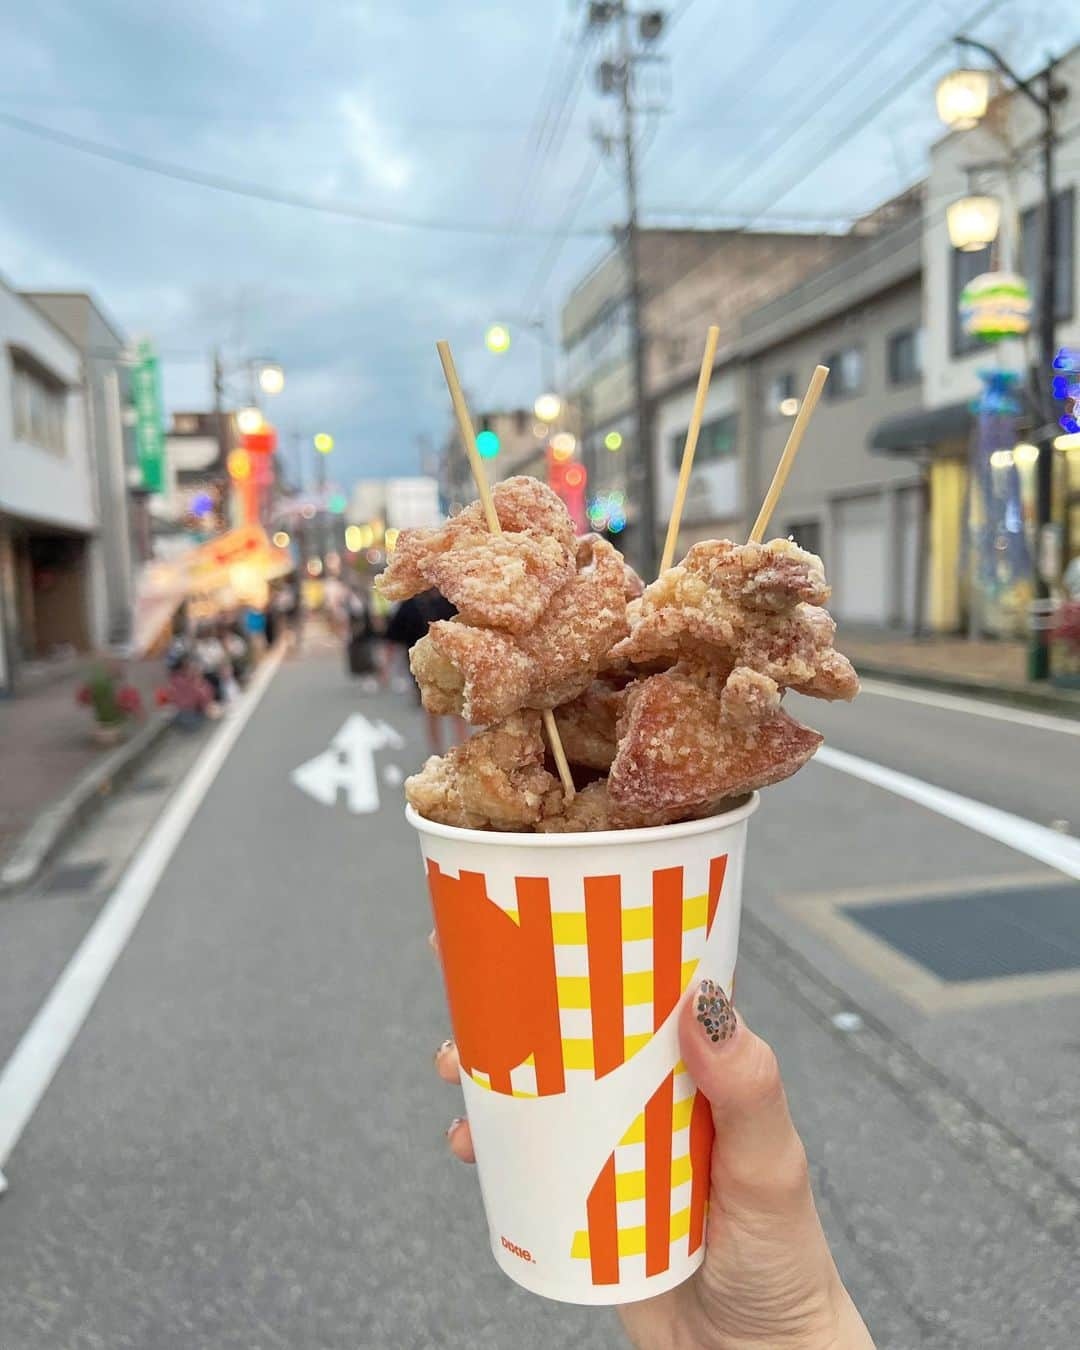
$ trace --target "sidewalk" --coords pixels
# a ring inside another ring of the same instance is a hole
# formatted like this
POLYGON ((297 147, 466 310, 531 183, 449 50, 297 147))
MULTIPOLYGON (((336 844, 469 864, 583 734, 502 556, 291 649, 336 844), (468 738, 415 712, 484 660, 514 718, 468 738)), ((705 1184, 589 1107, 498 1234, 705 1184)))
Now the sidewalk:
MULTIPOLYGON (((0 749, 3 755, 0 776, 0 861, 7 855, 16 841, 44 810, 69 789, 75 781, 116 750, 96 745, 92 737, 92 719, 88 708, 76 704, 76 692, 95 662, 89 659, 38 683, 9 699, 0 700, 0 749)), ((155 714, 154 690, 164 682, 162 662, 158 658, 125 664, 126 679, 139 690, 148 719, 155 714)))
POLYGON ((1080 717, 1080 691, 1027 680, 1027 643, 1019 640, 970 639, 957 636, 935 636, 916 638, 907 635, 842 628, 836 643, 865 677, 878 677, 990 697, 998 697, 1062 711, 1080 717))

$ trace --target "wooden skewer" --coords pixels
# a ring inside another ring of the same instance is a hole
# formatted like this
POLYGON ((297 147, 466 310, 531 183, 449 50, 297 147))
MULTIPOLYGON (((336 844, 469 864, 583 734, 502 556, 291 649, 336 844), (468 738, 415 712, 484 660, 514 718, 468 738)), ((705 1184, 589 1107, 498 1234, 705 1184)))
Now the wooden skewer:
POLYGON ((681 518, 689 483, 704 410, 704 405, 710 383, 720 329, 715 325, 708 327, 706 343, 700 370, 695 399, 686 438, 675 496, 659 570, 662 574, 672 565, 681 518))
POLYGON ((807 425, 819 399, 829 372, 829 368, 819 364, 815 369, 806 393, 765 498, 749 536, 749 542, 761 542, 802 441, 807 425))
MULTIPOLYGON (((476 444, 474 429, 449 345, 446 340, 439 340, 436 345, 457 422, 489 528, 494 535, 503 533, 491 491, 476 444)), ((567 802, 572 801, 575 795, 573 780, 552 710, 545 708, 542 712, 543 723, 567 802)))

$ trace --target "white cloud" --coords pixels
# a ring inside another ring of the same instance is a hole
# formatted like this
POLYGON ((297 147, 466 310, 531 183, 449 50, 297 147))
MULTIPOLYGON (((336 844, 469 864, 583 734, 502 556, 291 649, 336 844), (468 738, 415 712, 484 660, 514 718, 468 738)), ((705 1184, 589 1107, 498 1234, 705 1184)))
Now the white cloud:
POLYGON ((373 183, 385 189, 400 191, 411 179, 413 170, 411 162, 403 155, 393 150, 369 107, 354 93, 346 93, 340 97, 339 106, 346 125, 348 150, 373 183))

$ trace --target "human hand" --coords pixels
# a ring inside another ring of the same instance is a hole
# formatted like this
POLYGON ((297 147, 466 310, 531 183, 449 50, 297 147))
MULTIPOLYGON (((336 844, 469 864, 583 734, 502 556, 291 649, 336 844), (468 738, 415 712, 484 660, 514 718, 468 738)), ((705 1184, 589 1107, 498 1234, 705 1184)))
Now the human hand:
MULTIPOLYGON (((618 1308, 625 1330, 636 1350, 873 1350, 873 1342, 836 1269, 812 1198, 805 1150, 791 1120, 776 1058, 770 1047, 739 1021, 719 986, 706 980, 682 1009, 680 1026, 681 1054, 691 1076, 710 1101, 716 1129, 712 1158, 706 1258, 695 1276, 667 1294, 618 1308)), ((463 1162, 475 1162, 468 1122, 457 1118, 447 1131, 450 1150, 463 1162)), ((454 1044, 447 1040, 436 1054, 436 1068, 444 1081, 458 1082, 460 1067, 454 1044)))

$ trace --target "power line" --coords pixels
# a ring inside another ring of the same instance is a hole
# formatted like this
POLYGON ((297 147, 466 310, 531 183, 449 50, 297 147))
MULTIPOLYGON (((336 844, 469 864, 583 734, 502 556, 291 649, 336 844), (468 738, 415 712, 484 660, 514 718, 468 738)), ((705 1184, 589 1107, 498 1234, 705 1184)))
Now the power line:
MULTIPOLYGON (((78 152, 167 178, 247 198, 314 211, 357 221, 371 226, 487 236, 515 235, 548 238, 557 235, 558 230, 478 221, 458 221, 410 216, 405 214, 363 208, 351 203, 273 188, 215 173, 191 169, 139 153, 108 145, 8 114, 0 112, 0 126, 72 149, 78 152)), ((582 237, 603 237, 608 231, 602 226, 581 226, 573 232, 582 237)))
POLYGON ((881 48, 895 32, 907 25, 911 16, 924 7, 925 0, 916 0, 893 15, 894 22, 886 32, 874 29, 868 40, 823 88, 809 90, 809 96, 792 116, 789 126, 772 139, 753 141, 731 170, 705 193, 695 205, 701 206, 705 201, 723 197, 729 190, 742 188, 747 180, 754 178, 770 160, 807 126, 807 113, 811 110, 816 113, 846 87, 852 78, 865 68, 867 57, 881 48))
MULTIPOLYGON (((953 38, 951 34, 910 67, 875 99, 850 123, 828 140, 819 155, 793 177, 787 176, 777 192, 757 208, 757 218, 829 160, 838 148, 854 137, 886 107, 911 87, 912 83, 933 67, 936 62, 952 48, 953 38)), ((1003 5, 1006 0, 986 0, 961 22, 957 31, 969 31, 1003 5)))

